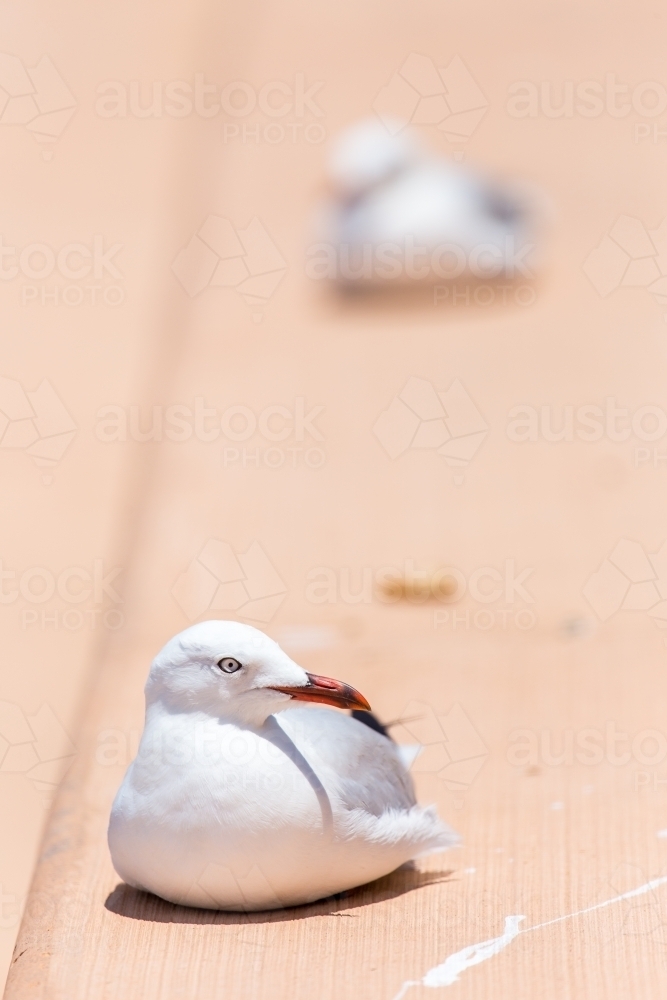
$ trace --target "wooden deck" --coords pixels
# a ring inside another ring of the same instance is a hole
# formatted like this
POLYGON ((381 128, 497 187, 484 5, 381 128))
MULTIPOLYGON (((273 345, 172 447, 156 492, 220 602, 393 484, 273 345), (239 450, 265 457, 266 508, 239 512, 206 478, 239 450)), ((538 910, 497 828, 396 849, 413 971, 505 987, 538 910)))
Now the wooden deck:
MULTIPOLYGON (((17 201, 5 209, 4 244, 118 242, 124 301, 117 309, 39 302, 43 283, 20 276, 0 289, 8 316, 4 373, 30 391, 49 378, 77 425, 77 435, 54 469, 35 468, 24 451, 0 451, 7 485, 3 554, 10 568, 122 567, 122 605, 109 590, 88 602, 16 600, 3 608, 3 698, 31 719, 45 703, 75 741, 50 753, 72 761, 52 804, 8 975, 8 1000, 309 999, 476 998, 657 998, 665 995, 667 931, 667 635, 659 626, 665 586, 666 439, 652 436, 650 406, 667 412, 665 303, 649 288, 664 265, 665 167, 664 113, 650 117, 650 81, 665 81, 661 15, 650 6, 529 4, 317 5, 295 2, 219 7, 203 2, 188 4, 39 7, 40 15, 0 12, 14 51, 30 67, 47 51, 77 100, 77 112, 47 158, 27 130, 14 128, 1 169, 17 201), (195 620, 219 615, 206 547, 214 539, 245 559, 246 614, 264 614, 267 630, 305 667, 357 685, 402 741, 427 747, 414 764, 417 789, 463 837, 463 846, 332 901, 270 914, 221 914, 174 907, 124 887, 112 869, 105 839, 110 804, 142 730, 144 683, 150 660, 166 639, 195 620), (434 149, 538 186, 552 203, 543 274, 516 298, 516 286, 483 306, 470 288, 435 304, 432 295, 338 298, 304 271, 314 204, 322 191, 326 137, 365 114, 412 51, 446 67, 458 56, 489 104, 470 136, 451 143, 434 125, 420 128, 434 149), (459 379, 488 432, 468 465, 451 466, 432 450, 412 448, 392 459, 372 428, 413 377, 444 393, 459 379), (283 116, 170 115, 102 117, 95 103, 103 81, 144 82, 193 81, 197 73, 218 87, 240 79, 256 89, 280 80, 295 94, 294 110, 283 116), (190 297, 170 266, 210 216, 226 217, 238 233, 257 219, 277 249, 265 254, 264 272, 284 271, 278 286, 209 287, 190 297), (383 566, 431 573, 453 566, 467 585, 460 600, 386 603, 374 583, 383 566), (608 73, 628 91, 604 98, 601 113, 552 116, 564 83, 604 82, 608 73), (512 86, 536 84, 536 115, 518 118, 508 105, 512 86), (627 410, 587 441, 581 407, 627 410), (113 405, 128 417, 125 440, 105 441, 100 410, 113 405), (509 427, 515 407, 533 407, 538 439, 521 442, 509 427), (68 629, 61 616, 77 608, 98 612, 99 628, 68 629), (467 952, 438 974, 428 973, 471 946, 498 939, 473 967, 467 952), (271 409, 292 431, 284 441, 261 429, 271 409), (164 421, 158 440, 142 441, 155 406, 164 421), (634 258, 624 286, 611 290, 623 271, 619 239, 634 258), (212 433, 232 407, 243 408, 228 433, 212 433), (167 410, 178 412, 194 430, 182 441, 167 410), (572 407, 573 430, 558 441, 566 406, 572 407), (588 257, 614 229, 615 246, 588 257), (257 417, 257 430, 243 439, 242 422, 257 417), (295 95, 322 81, 307 102, 295 95), (203 405, 216 412, 194 427, 203 405)), ((42 824, 36 786, 20 772, 3 774, 2 890, 18 900, 26 890, 42 824)), ((17 932, 3 909, 2 944, 17 932)))

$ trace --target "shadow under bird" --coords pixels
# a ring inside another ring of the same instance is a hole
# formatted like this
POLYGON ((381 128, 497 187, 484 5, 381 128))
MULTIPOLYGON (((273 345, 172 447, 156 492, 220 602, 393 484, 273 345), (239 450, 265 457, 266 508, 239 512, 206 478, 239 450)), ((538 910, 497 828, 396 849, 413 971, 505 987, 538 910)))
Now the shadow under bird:
POLYGON ((345 713, 324 706, 363 712, 371 708, 360 692, 340 681, 308 673, 287 656, 277 643, 255 628, 235 622, 209 621, 194 625, 169 641, 152 663, 146 687, 146 723, 136 758, 131 764, 113 803, 108 836, 113 865, 124 882, 178 904, 225 910, 264 910, 306 903, 361 885, 386 874, 419 855, 441 851, 458 843, 458 836, 438 818, 434 807, 417 806, 412 782, 395 744, 378 730, 345 713))

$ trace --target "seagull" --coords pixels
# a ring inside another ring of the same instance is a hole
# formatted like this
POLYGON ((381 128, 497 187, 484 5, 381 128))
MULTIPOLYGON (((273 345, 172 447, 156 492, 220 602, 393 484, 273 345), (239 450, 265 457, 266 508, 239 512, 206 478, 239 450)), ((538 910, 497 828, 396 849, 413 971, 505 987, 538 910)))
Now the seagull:
POLYGON ((152 662, 146 686, 146 722, 136 758, 129 767, 112 807, 107 841, 115 870, 127 884, 177 904, 213 909, 243 911, 265 910, 304 904, 359 886, 389 873, 419 855, 442 851, 457 844, 459 837, 438 818, 435 808, 417 806, 411 779, 391 738, 339 709, 368 713, 371 707, 360 693, 342 681, 306 672, 263 632, 239 622, 215 620, 196 624, 172 638, 152 662))
POLYGON ((534 211, 524 189, 495 181, 423 148, 412 131, 397 121, 388 128, 380 120, 362 120, 344 131, 334 143, 327 163, 331 196, 321 209, 318 230, 325 242, 314 245, 309 251, 308 271, 314 276, 328 276, 347 287, 455 280, 463 275, 482 280, 533 276, 535 266, 534 211))

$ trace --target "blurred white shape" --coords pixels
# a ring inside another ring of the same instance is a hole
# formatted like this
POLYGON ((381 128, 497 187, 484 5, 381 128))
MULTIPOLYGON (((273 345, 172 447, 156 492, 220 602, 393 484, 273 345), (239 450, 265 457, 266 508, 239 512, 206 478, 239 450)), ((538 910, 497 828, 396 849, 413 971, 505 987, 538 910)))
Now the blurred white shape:
MULTIPOLYGON (((369 120, 360 122, 350 127, 339 136, 331 151, 328 167, 329 175, 337 190, 349 197, 357 195, 419 159, 420 151, 417 143, 409 132, 397 139, 381 121, 369 120)), ((400 131, 405 123, 401 121, 396 121, 396 131, 400 131)))
MULTIPOLYGON (((534 213, 524 192, 494 183, 475 172, 422 149, 412 133, 374 119, 355 124, 338 138, 331 151, 328 170, 334 196, 323 206, 320 226, 323 242, 308 252, 320 277, 319 256, 329 261, 323 273, 343 284, 375 284, 448 281, 465 276, 488 281, 502 277, 532 278, 535 270, 534 213)), ((424 113, 435 118, 438 95, 429 95, 424 113)))
POLYGON ((409 770, 414 764, 417 758, 420 754, 423 748, 417 744, 403 744, 397 746, 397 752, 405 768, 409 770))
POLYGON ((284 626, 278 630, 277 638, 281 646, 287 651, 293 650, 297 651, 326 649, 336 646, 340 640, 340 633, 334 626, 328 625, 292 625, 284 626))

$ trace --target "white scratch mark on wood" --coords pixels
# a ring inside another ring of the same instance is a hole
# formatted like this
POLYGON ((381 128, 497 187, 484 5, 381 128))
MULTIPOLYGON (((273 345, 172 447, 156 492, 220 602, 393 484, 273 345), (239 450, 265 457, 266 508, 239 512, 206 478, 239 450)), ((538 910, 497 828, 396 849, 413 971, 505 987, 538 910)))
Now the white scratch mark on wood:
POLYGON ((480 943, 471 945, 449 956, 444 962, 428 971, 422 979, 405 981, 393 1000, 402 1000, 411 987, 418 985, 434 988, 449 986, 458 981, 461 972, 490 958, 504 949, 517 935, 527 933, 607 907, 622 900, 636 897, 651 891, 661 885, 667 883, 667 875, 652 880, 634 889, 583 909, 525 928, 520 928, 518 924, 526 918, 521 915, 512 915, 505 918, 505 927, 502 935, 480 943))

